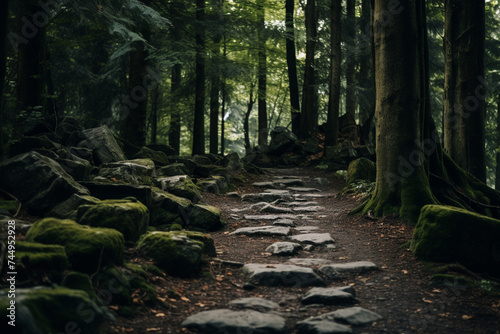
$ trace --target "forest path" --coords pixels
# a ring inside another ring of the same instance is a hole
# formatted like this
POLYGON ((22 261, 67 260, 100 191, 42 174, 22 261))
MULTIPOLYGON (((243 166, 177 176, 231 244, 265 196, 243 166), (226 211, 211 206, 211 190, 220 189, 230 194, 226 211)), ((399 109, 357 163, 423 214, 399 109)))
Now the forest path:
POLYGON ((267 169, 265 174, 233 194, 221 195, 205 194, 202 201, 220 208, 227 227, 222 231, 211 233, 217 249, 217 259, 210 261, 210 272, 200 278, 182 279, 167 277, 157 280, 157 292, 166 299, 167 308, 158 307, 140 311, 135 319, 118 319, 122 326, 113 326, 118 334, 133 328, 135 332, 170 333, 198 332, 205 333, 473 333, 497 334, 500 323, 497 309, 492 309, 495 298, 480 296, 465 287, 435 287, 428 284, 432 273, 425 264, 415 259, 405 244, 411 239, 413 228, 390 216, 376 221, 347 214, 360 203, 358 199, 334 197, 343 188, 343 182, 330 173, 315 169, 267 169), (285 252, 277 256, 273 252, 285 252))

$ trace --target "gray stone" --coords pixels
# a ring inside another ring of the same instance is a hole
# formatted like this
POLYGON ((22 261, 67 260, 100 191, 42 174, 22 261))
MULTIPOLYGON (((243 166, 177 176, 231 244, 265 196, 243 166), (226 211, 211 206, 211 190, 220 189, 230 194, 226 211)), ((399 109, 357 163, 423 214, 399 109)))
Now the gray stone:
POLYGON ((335 242, 334 240, 329 233, 309 233, 307 234, 303 234, 297 235, 290 237, 292 240, 308 244, 319 245, 334 244, 335 242))
POLYGON ((265 182, 256 182, 252 184, 252 186, 262 188, 273 188, 274 186, 273 182, 267 181, 265 182))
POLYGON ((294 229, 302 233, 310 233, 318 230, 320 228, 316 226, 299 226, 301 227, 297 227, 294 229))
POLYGON ((334 280, 342 278, 342 274, 341 274, 332 267, 327 265, 324 265, 317 270, 328 278, 334 280))
POLYGON ((299 186, 304 186, 304 181, 301 179, 294 178, 290 179, 283 179, 279 181, 279 183, 283 184, 288 187, 299 186))
POLYGON ((344 325, 332 321, 316 318, 311 318, 297 323, 295 327, 299 333, 304 334, 348 334, 353 332, 352 329, 344 325))
POLYGON ((320 206, 303 206, 299 207, 295 207, 293 208, 293 212, 319 212, 325 210, 325 208, 320 206))
POLYGON ((301 201, 299 202, 287 202, 283 203, 283 205, 293 207, 305 207, 316 206, 320 203, 312 201, 308 202, 301 201))
POLYGON ((107 126, 103 125, 101 127, 83 130, 81 133, 84 139, 76 146, 92 149, 94 157, 94 162, 98 165, 105 163, 122 161, 127 159, 125 155, 117 143, 113 135, 107 126))
POLYGON ((383 319, 383 317, 376 313, 361 307, 350 307, 348 308, 340 309, 320 316, 321 318, 329 320, 336 321, 348 324, 354 326, 360 326, 367 325, 379 320, 383 319))
POLYGON ((289 242, 276 242, 269 246, 266 250, 266 252, 270 252, 274 255, 285 256, 291 255, 295 255, 302 247, 300 244, 289 242))
POLYGON ((290 219, 282 218, 277 220, 272 224, 275 226, 282 226, 295 227, 296 225, 294 221, 290 219))
POLYGON ((166 154, 164 152, 155 150, 147 147, 142 147, 133 157, 133 159, 148 159, 152 160, 155 164, 157 166, 164 166, 169 164, 168 158, 166 154))
POLYGON ((331 264, 332 262, 331 260, 316 258, 292 258, 294 259, 289 259, 288 262, 294 264, 294 265, 309 266, 318 266, 322 265, 331 264))
POLYGON ((320 192, 322 191, 316 188, 298 187, 288 187, 289 190, 296 192, 307 193, 320 192))
POLYGON ((72 196, 49 211, 47 216, 65 219, 71 219, 75 220, 76 218, 77 210, 80 205, 89 204, 96 204, 102 202, 98 198, 87 195, 72 194, 72 196))
POLYGON ((307 220, 311 219, 311 217, 307 215, 282 214, 269 214, 267 215, 246 215, 245 214, 244 219, 249 220, 276 220, 281 219, 300 220, 307 220))
POLYGON ((268 205, 270 204, 266 202, 259 202, 257 203, 256 203, 250 206, 249 209, 254 210, 259 210, 268 205))
POLYGON ((149 159, 137 159, 133 160, 130 160, 108 163, 101 165, 101 169, 99 171, 99 176, 108 179, 114 179, 123 181, 135 185, 151 185, 152 181, 152 178, 156 176, 156 172, 154 162, 149 159))
POLYGON ((233 235, 253 235, 274 236, 285 236, 290 235, 291 229, 287 227, 269 226, 262 226, 258 227, 247 227, 238 229, 230 234, 233 235))
POLYGON ((242 201, 249 202, 262 202, 260 201, 269 202, 273 202, 277 200, 286 201, 290 201, 292 200, 292 196, 288 193, 281 194, 275 193, 258 193, 256 194, 246 194, 241 197, 242 201))
POLYGON ((320 198, 326 198, 335 197, 335 194, 329 193, 321 193, 317 194, 313 193, 304 193, 306 194, 300 193, 302 194, 295 194, 294 196, 296 200, 300 200, 301 199, 306 200, 320 198))
POLYGON ((177 175, 175 176, 158 178, 156 182, 158 183, 159 188, 175 195, 181 197, 188 199, 196 203, 199 201, 201 194, 200 189, 193 182, 191 178, 187 175, 177 175))
POLYGON ((294 286, 298 287, 315 286, 323 286, 324 284, 323 280, 311 269, 292 265, 274 264, 246 264, 243 268, 243 272, 248 275, 250 282, 268 286, 294 286))
POLYGON ((247 298, 242 298, 229 302, 229 306, 241 308, 253 309, 267 311, 279 308, 278 304, 269 300, 262 298, 252 297, 247 298))
POLYGON ((354 289, 348 285, 347 287, 337 288, 313 288, 306 293, 302 300, 302 304, 307 305, 313 304, 336 305, 350 304, 355 303, 355 296, 354 289))
POLYGON ((181 175, 185 175, 189 173, 185 165, 181 163, 174 163, 157 169, 157 172, 156 170, 158 176, 166 176, 166 177, 170 176, 181 175))
POLYGON ((204 311, 190 316, 182 322, 181 326, 190 330, 201 333, 222 334, 237 334, 241 333, 264 334, 278 334, 285 333, 285 319, 277 315, 266 313, 262 313, 252 310, 238 311, 234 311, 227 309, 219 309, 217 310, 204 311))
POLYGON ((266 189, 262 192, 264 193, 278 195, 286 195, 290 194, 290 192, 289 190, 271 189, 266 189))
POLYGON ((347 273, 361 273, 369 271, 378 269, 377 265, 371 262, 365 261, 359 261, 355 262, 331 264, 323 266, 318 270, 321 272, 327 274, 327 273, 331 274, 332 271, 336 272, 340 274, 347 273))
POLYGON ((328 179, 320 177, 318 177, 313 179, 313 182, 318 184, 321 185, 328 185, 330 182, 329 183, 328 179))
POLYGON ((14 195, 23 203, 23 207, 27 209, 30 213, 37 215, 41 215, 66 200, 74 194, 89 195, 89 190, 76 182, 57 162, 36 152, 28 152, 5 160, 0 163, 0 187, 14 195))
POLYGON ((185 212, 181 213, 185 221, 185 225, 190 228, 201 231, 216 231, 224 227, 224 223, 221 219, 220 215, 221 215, 220 209, 209 205, 195 204, 190 212, 185 212))
POLYGON ((285 208, 274 206, 270 204, 267 204, 259 210, 259 212, 264 213, 292 213, 293 211, 293 210, 289 208, 285 208))
POLYGON ((236 192, 230 192, 226 194, 227 197, 240 198, 242 197, 236 192))

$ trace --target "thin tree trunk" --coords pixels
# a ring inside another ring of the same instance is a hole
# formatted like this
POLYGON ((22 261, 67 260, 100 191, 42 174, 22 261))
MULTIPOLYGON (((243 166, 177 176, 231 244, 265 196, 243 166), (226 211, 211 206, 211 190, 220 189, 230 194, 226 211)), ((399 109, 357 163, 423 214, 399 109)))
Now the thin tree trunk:
POLYGON ((4 109, 4 97, 3 99, 5 81, 6 77, 6 67, 7 29, 7 24, 9 12, 9 0, 5 0, 0 2, 0 161, 4 156, 4 127, 3 123, 4 109))
POLYGON ((267 145, 268 130, 267 107, 267 61, 266 42, 267 38, 265 28, 265 12, 266 0, 258 0, 257 3, 258 41, 258 132, 258 145, 261 146, 267 145))
POLYGON ((253 96, 254 84, 252 84, 250 90, 249 102, 248 102, 247 106, 247 110, 245 114, 244 125, 244 131, 245 149, 247 154, 251 151, 250 134, 249 127, 249 123, 250 115, 254 105, 255 101, 253 96))
POLYGON ((160 85, 157 85, 153 91, 152 96, 152 102, 150 119, 151 129, 151 134, 150 143, 152 144, 156 144, 157 142, 157 136, 158 114, 159 105, 160 93, 160 88, 159 90, 160 85))
POLYGON ((180 151, 180 141, 181 119, 180 111, 178 106, 178 102, 179 92, 181 85, 182 73, 182 65, 178 63, 173 66, 171 76, 171 94, 170 117, 169 140, 169 144, 174 150, 177 155, 180 151))
POLYGON ((484 78, 485 0, 470 1, 466 0, 445 0, 445 37, 444 41, 445 55, 445 67, 444 138, 444 148, 453 160, 461 167, 470 172, 484 183, 486 179, 485 154, 485 105, 484 88, 480 78, 484 78))
POLYGON ((316 30, 316 0, 309 0, 306 5, 305 12, 306 40, 306 55, 302 100, 301 129, 301 138, 309 138, 315 130, 316 124, 314 124, 315 100, 316 91, 315 82, 315 72, 314 68, 315 60, 314 58, 315 54, 316 30))
POLYGON ((292 131, 294 134, 299 135, 300 129, 300 112, 299 89, 297 74, 295 39, 294 16, 294 8, 295 0, 286 0, 285 8, 286 10, 286 52, 288 72, 290 99, 291 109, 292 131))
POLYGON ((213 52, 212 67, 212 75, 210 93, 210 153, 217 154, 218 152, 219 126, 219 112, 220 104, 219 97, 221 88, 220 87, 220 76, 218 62, 219 62, 220 44, 220 37, 216 37, 214 40, 213 52))
POLYGON ((331 50, 330 73, 329 99, 327 125, 325 141, 325 146, 335 146, 338 144, 339 124, 340 92, 341 78, 341 9, 341 2, 336 0, 331 0, 330 19, 330 23, 331 31, 330 35, 331 39, 331 50))
POLYGON ((204 23, 205 9, 205 0, 196 0, 196 20, 197 22, 195 38, 196 46, 196 67, 195 102, 193 133, 193 142, 192 153, 193 155, 205 153, 205 119, 204 121, 205 113, 205 58, 204 54, 205 50, 205 44, 202 24, 204 23))
MULTIPOLYGON (((224 76, 221 89, 222 89, 222 97, 221 118, 221 155, 224 156, 225 150, 225 114, 227 98, 226 83, 226 77, 224 76)), ((223 44, 223 55, 224 63, 226 63, 227 59, 227 48, 226 37, 224 33, 223 44)), ((225 70, 224 73, 225 75, 225 70)))
POLYGON ((355 24, 355 0, 347 0, 346 9, 347 19, 347 23, 345 27, 347 38, 351 38, 353 42, 350 46, 352 49, 349 55, 346 59, 346 114, 351 115, 353 119, 356 119, 356 110, 357 106, 355 84, 356 86, 356 74, 355 70, 357 49, 356 42, 355 31, 356 33, 355 24))
POLYGON ((500 97, 497 103, 497 140, 496 145, 497 149, 496 156, 496 168, 495 185, 495 189, 500 192, 500 97))
POLYGON ((362 0, 362 8, 360 20, 360 37, 358 41, 359 51, 359 63, 358 84, 362 90, 358 100, 359 102, 359 113, 358 117, 360 121, 360 124, 365 122, 372 114, 374 110, 374 101, 373 68, 372 57, 370 22, 371 11, 370 0, 362 0))

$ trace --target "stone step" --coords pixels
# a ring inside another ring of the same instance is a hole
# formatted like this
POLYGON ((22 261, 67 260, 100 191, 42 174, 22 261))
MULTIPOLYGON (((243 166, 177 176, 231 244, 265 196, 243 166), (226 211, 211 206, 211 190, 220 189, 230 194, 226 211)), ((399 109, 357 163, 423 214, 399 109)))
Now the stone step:
POLYGON ((302 304, 307 305, 315 304, 332 305, 339 305, 352 304, 356 302, 355 297, 355 293, 354 288, 350 286, 335 288, 313 288, 306 293, 302 300, 302 304))
POLYGON ((298 287, 317 286, 324 286, 324 281, 310 268, 301 267, 293 265, 275 264, 246 264, 243 268, 243 272, 248 275, 249 281, 252 283, 270 286, 294 286, 298 287))
POLYGON ((244 219, 247 220, 257 220, 261 221, 270 220, 286 219, 297 220, 308 220, 312 219, 310 216, 301 214, 297 215, 291 214, 270 214, 268 215, 244 215, 244 219))
POLYGON ((268 252, 274 255, 283 256, 295 255, 302 247, 301 245, 297 243, 287 242, 275 242, 267 248, 266 247, 266 252, 268 252))
POLYGON ((330 244, 331 245, 335 244, 335 240, 333 239, 329 233, 308 233, 306 234, 302 234, 291 236, 290 239, 301 243, 316 245, 326 245, 330 244))
POLYGON ((353 273, 357 274, 367 272, 373 270, 377 270, 378 266, 372 262, 366 261, 359 261, 355 262, 327 264, 319 268, 319 271, 326 276, 332 279, 337 279, 341 277, 346 274, 350 274, 353 273))
POLYGON ((238 229, 229 235, 246 235, 253 236, 251 235, 272 236, 287 236, 291 233, 291 229, 289 227, 271 226, 261 226, 257 227, 246 227, 238 229))
POLYGON ((278 304, 269 300, 263 298, 251 297, 246 298, 242 298, 235 300, 229 302, 229 306, 237 308, 254 309, 260 311, 266 311, 273 310, 279 308, 278 304))
POLYGON ((296 192, 305 193, 317 193, 321 192, 321 190, 316 188, 300 187, 288 187, 288 190, 296 192))

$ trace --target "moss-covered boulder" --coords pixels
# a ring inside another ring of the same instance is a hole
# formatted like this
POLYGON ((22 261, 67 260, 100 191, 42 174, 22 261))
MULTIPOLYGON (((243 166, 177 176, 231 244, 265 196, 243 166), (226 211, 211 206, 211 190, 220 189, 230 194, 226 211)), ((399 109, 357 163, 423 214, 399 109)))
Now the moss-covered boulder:
POLYGON ((5 214, 7 215, 16 213, 19 206, 19 204, 17 201, 9 200, 0 200, 0 214, 5 214))
POLYGON ((17 269, 20 279, 40 278, 45 276, 54 281, 59 281, 63 273, 68 268, 68 259, 63 246, 57 245, 49 245, 37 243, 21 241, 17 241, 16 246, 17 269))
POLYGON ((149 209, 134 198, 129 197, 122 200, 107 200, 94 204, 81 205, 77 211, 77 222, 83 225, 89 225, 93 227, 102 227, 114 229, 122 233, 126 241, 137 241, 141 235, 146 232, 149 222, 149 209))
POLYGON ((67 273, 64 277, 61 283, 62 286, 75 290, 81 290, 87 293, 90 298, 95 301, 98 301, 98 298, 96 294, 89 275, 87 274, 72 271, 67 273))
POLYGON ((149 159, 153 161, 157 166, 164 166, 169 164, 169 161, 167 156, 164 152, 160 151, 157 151, 147 147, 142 147, 139 152, 136 153, 133 157, 133 159, 149 159))
POLYGON ((189 229, 201 231, 215 231, 219 230, 225 226, 224 222, 220 218, 221 213, 219 209, 213 206, 200 204, 198 204, 193 207, 185 224, 189 229))
POLYGON ((154 260, 157 265, 171 275, 182 277, 187 277, 198 273, 201 269, 203 264, 202 257, 203 253, 212 257, 215 253, 215 248, 213 244, 213 240, 208 236, 200 233, 184 231, 174 231, 172 232, 152 232, 143 236, 139 242, 138 249, 154 260))
POLYGON ((99 176, 107 179, 126 182, 135 185, 152 185, 152 180, 156 175, 155 163, 150 159, 136 159, 134 160, 129 160, 109 163, 102 165, 99 171, 99 176))
POLYGON ((150 212, 151 216, 150 223, 153 226, 176 224, 184 225, 184 219, 190 212, 192 205, 191 201, 188 199, 182 198, 158 189, 154 189, 152 197, 153 201, 150 207, 150 212))
POLYGON ((72 290, 64 287, 48 288, 37 287, 29 289, 16 289, 16 299, 8 298, 8 290, 4 290, 0 292, 0 316, 2 320, 0 323, 0 332, 17 334, 26 333, 79 333, 98 334, 100 326, 104 321, 113 319, 113 317, 106 308, 98 305, 90 298, 87 293, 81 290, 72 290), (15 301, 15 311, 10 310, 12 301, 15 301), (8 324, 15 319, 15 327, 8 324), (15 317, 9 317, 12 311, 15 313, 15 317))
POLYGON ((94 273, 100 268, 112 265, 119 265, 123 264, 124 245, 124 239, 122 234, 114 229, 100 228, 96 228, 80 225, 71 220, 62 220, 54 218, 46 218, 36 221, 25 237, 28 241, 46 244, 53 244, 65 246, 65 251, 74 270, 89 273, 94 273))
POLYGON ((77 215, 77 210, 79 206, 84 205, 92 205, 97 204, 101 202, 98 198, 88 195, 73 194, 72 196, 65 201, 61 203, 48 212, 47 217, 54 217, 64 219, 76 219, 77 215))
POLYGON ((376 167, 374 163, 368 159, 364 158, 360 158, 355 160, 350 163, 348 169, 346 182, 348 186, 356 181, 361 180, 369 182, 374 182, 376 177, 376 167))
POLYGON ((193 183, 192 179, 187 175, 179 175, 175 176, 158 178, 157 181, 159 188, 175 195, 181 197, 188 199, 194 202, 198 202, 200 198, 201 194, 199 187, 193 183))
POLYGON ((189 172, 185 165, 182 163, 174 163, 157 169, 157 176, 159 177, 164 176, 166 177, 180 175, 185 175, 189 174, 189 172))
POLYGON ((500 278, 500 249, 497 244, 500 239, 500 221, 492 218, 454 207, 434 205, 427 205, 422 208, 419 219, 415 228, 410 247, 417 257, 427 260, 438 262, 457 262, 472 270, 489 273, 500 278))

